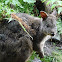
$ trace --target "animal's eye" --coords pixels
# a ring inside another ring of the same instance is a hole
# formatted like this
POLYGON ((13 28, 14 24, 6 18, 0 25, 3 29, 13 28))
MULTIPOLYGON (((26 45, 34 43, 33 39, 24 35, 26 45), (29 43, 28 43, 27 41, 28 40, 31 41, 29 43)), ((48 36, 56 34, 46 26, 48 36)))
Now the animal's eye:
POLYGON ((48 24, 47 27, 50 27, 48 24))

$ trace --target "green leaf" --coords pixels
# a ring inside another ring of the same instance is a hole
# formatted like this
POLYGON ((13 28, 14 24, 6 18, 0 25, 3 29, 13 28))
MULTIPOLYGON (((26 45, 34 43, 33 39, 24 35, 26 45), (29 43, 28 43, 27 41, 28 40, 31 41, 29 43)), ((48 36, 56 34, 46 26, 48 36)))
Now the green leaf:
POLYGON ((6 4, 8 4, 10 0, 6 0, 5 3, 6 4))
POLYGON ((14 1, 16 0, 12 0, 12 4, 16 6, 16 5, 20 7, 20 8, 24 8, 23 7, 19 1, 18 0, 14 1))
POLYGON ((46 5, 49 5, 51 2, 52 1, 48 1, 46 5))
POLYGON ((62 10, 62 7, 59 7, 58 9, 58 13, 59 15, 62 10))
POLYGON ((57 6, 57 4, 53 4, 51 7, 51 11, 52 10, 56 7, 54 6, 57 6))
POLYGON ((42 0, 40 1, 45 2, 47 0, 42 0))
POLYGON ((57 1, 58 4, 62 6, 62 1, 57 1))

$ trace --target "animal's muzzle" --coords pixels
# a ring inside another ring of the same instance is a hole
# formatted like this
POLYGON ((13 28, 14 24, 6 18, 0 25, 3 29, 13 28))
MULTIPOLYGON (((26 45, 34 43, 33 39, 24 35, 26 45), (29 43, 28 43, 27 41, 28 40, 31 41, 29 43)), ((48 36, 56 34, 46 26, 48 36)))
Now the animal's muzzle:
POLYGON ((55 35, 53 31, 51 34, 51 36, 54 36, 55 35))

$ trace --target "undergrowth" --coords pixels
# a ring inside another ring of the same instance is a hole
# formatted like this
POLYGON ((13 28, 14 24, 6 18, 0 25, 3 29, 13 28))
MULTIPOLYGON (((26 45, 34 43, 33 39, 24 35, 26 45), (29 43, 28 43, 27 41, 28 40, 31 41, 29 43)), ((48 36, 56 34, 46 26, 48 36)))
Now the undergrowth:
MULTIPOLYGON (((36 58, 39 60, 41 60, 41 62, 62 62, 62 51, 57 49, 56 50, 52 52, 52 56, 46 56, 43 58, 41 58, 37 55, 35 51, 33 51, 32 55, 29 60, 28 62, 34 62, 32 61, 36 58)), ((38 60, 38 62, 39 62, 39 61, 38 60)))

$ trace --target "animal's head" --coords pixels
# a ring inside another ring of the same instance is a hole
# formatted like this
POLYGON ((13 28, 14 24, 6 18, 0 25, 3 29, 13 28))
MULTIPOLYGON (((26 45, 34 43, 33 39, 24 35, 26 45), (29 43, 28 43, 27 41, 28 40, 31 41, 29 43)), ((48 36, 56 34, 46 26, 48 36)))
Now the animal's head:
POLYGON ((40 12, 42 19, 43 19, 41 23, 40 32, 45 33, 47 35, 49 35, 54 36, 57 32, 56 19, 55 13, 56 15, 55 11, 53 12, 51 13, 53 14, 47 14, 46 12, 42 11, 40 12))

